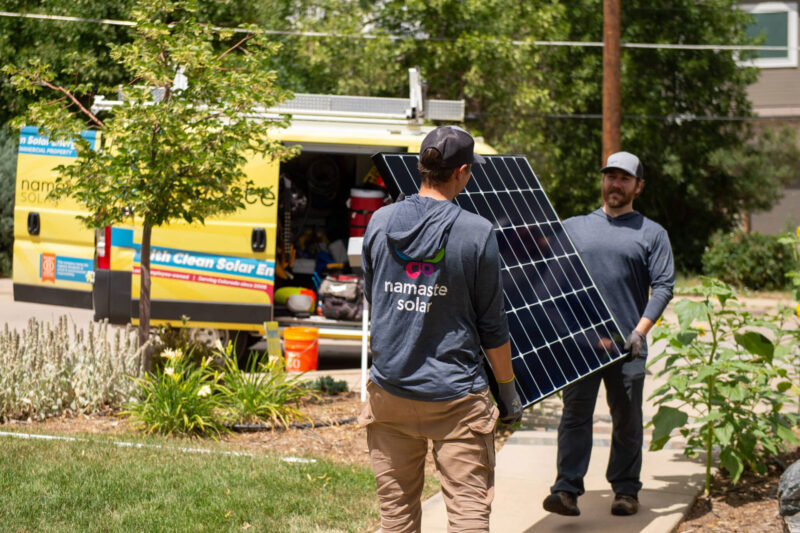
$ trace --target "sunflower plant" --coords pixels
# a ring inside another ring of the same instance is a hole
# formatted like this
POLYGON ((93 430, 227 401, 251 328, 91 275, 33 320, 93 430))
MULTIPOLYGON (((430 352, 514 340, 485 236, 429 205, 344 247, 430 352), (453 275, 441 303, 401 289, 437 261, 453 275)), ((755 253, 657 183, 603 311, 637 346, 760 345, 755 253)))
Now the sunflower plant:
POLYGON ((800 324, 800 280, 800 226, 798 226, 794 235, 788 234, 781 237, 780 242, 786 244, 790 245, 793 253, 795 265, 795 269, 787 274, 790 280, 792 288, 792 294, 795 304, 794 309, 780 308, 783 320, 787 323, 791 323, 794 317, 795 328, 787 327, 783 328, 789 338, 793 343, 793 349, 787 349, 787 358, 792 365, 791 367, 793 371, 792 390, 800 398, 800 324))
POLYGON ((800 226, 798 226, 794 234, 788 233, 782 236, 779 240, 780 243, 790 245, 794 257, 795 269, 786 275, 789 277, 792 288, 792 293, 796 304, 795 311, 796 316, 800 317, 800 226))
POLYGON ((800 419, 791 405, 797 403, 797 396, 792 393, 794 374, 792 358, 797 356, 797 345, 788 326, 793 320, 785 310, 766 316, 753 315, 740 306, 731 287, 717 279, 703 278, 701 285, 688 291, 701 299, 681 299, 673 306, 678 318, 678 325, 665 322, 653 329, 653 341, 666 340, 666 349, 647 363, 649 368, 663 359, 665 364, 656 374, 667 379, 650 397, 659 408, 652 421, 654 435, 649 449, 658 451, 673 437, 675 430, 686 439, 685 453, 691 457, 705 451, 706 472, 705 493, 710 494, 711 466, 719 450, 718 459, 736 484, 746 467, 764 474, 770 457, 798 442, 793 429, 800 419))

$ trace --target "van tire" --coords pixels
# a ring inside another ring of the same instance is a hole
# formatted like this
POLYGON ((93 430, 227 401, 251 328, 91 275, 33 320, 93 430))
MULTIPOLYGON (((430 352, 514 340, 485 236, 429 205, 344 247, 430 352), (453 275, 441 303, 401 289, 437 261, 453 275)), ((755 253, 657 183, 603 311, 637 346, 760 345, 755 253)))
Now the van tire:
POLYGON ((249 346, 254 343, 253 337, 248 331, 230 330, 225 330, 227 340, 233 343, 233 352, 237 360, 237 363, 240 369, 245 369, 250 355, 249 346))
POLYGON ((236 358, 239 368, 245 368, 250 353, 249 348, 252 344, 258 341, 259 337, 247 331, 204 328, 199 328, 195 330, 196 338, 202 342, 212 347, 216 350, 218 341, 223 347, 227 347, 229 340, 233 345, 233 353, 236 358))

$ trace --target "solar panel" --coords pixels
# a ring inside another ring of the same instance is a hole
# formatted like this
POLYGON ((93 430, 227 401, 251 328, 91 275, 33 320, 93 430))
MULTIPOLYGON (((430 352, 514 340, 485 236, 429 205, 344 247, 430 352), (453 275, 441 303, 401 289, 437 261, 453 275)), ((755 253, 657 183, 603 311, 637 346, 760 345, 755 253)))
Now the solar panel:
MULTIPOLYGON (((527 160, 522 156, 486 156, 486 164, 472 166, 472 179, 454 201, 467 211, 480 215, 492 222, 500 251, 504 297, 511 338, 512 362, 521 399, 526 407, 623 357, 623 336, 527 160)), ((376 154, 372 158, 394 198, 415 193, 419 190, 418 156, 409 154, 376 154)))

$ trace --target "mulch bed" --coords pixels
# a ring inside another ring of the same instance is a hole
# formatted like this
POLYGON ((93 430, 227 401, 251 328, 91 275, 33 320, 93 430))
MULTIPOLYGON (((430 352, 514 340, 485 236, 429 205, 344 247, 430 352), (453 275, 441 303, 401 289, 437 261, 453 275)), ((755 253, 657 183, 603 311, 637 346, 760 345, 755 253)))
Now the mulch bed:
MULTIPOLYGON (((235 432, 219 439, 227 444, 226 449, 255 453, 273 453, 281 456, 302 457, 314 456, 340 462, 369 466, 369 457, 366 440, 366 431, 350 420, 357 416, 361 405, 360 396, 356 391, 333 396, 323 396, 317 400, 310 400, 301 404, 301 410, 309 416, 313 422, 325 424, 324 426, 305 429, 277 429, 253 432, 235 432)), ((44 421, 11 421, 0 425, 0 429, 64 435, 92 434, 123 439, 136 430, 127 419, 108 414, 100 415, 52 418, 44 421)), ((506 428, 497 432, 496 445, 498 450, 511 434, 506 428)), ((429 475, 435 470, 429 453, 426 470, 429 475)), ((196 439, 192 445, 199 445, 196 439)))
POLYGON ((777 494, 779 479, 785 468, 800 459, 800 447, 790 452, 782 454, 769 467, 767 474, 760 476, 750 472, 745 472, 740 479, 738 484, 734 486, 725 472, 720 471, 713 477, 710 505, 705 497, 699 497, 677 531, 681 533, 774 533, 782 531, 782 521, 778 513, 777 494))

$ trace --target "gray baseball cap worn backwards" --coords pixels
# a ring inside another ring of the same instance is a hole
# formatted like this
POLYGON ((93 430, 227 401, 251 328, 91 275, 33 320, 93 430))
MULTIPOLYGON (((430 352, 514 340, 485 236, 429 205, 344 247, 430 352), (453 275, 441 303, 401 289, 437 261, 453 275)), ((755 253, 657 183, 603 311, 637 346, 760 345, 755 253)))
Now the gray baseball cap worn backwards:
POLYGON ((456 168, 466 164, 480 164, 485 163, 485 158, 478 154, 474 153, 474 140, 468 132, 456 126, 441 126, 428 133, 421 145, 420 153, 424 153, 428 148, 435 148, 442 156, 441 168, 456 168))
POLYGON ((601 169, 601 172, 604 173, 612 169, 619 169, 639 179, 643 179, 643 167, 638 157, 628 152, 623 152, 612 153, 607 159, 606 166, 601 169))

